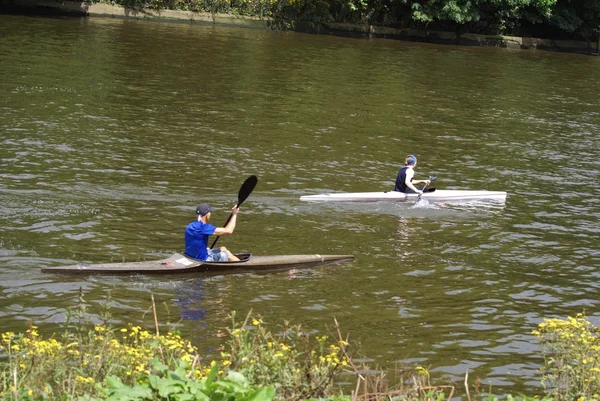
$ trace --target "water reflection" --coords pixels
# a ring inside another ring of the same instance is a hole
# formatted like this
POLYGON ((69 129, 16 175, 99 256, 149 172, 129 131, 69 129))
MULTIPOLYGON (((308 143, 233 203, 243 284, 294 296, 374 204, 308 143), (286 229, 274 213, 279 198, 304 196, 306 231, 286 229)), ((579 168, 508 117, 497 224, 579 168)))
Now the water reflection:
MULTIPOLYGON (((178 286, 174 290, 175 298, 174 302, 180 308, 179 312, 183 320, 191 320, 199 322, 201 324, 206 315, 202 303, 205 297, 204 284, 204 279, 201 278, 178 286)), ((216 304, 220 303, 219 298, 211 300, 216 304)))
MULTIPOLYGON (((182 281, 173 287, 174 295, 173 303, 178 306, 180 315, 183 320, 195 321, 199 323, 198 327, 203 328, 206 324, 205 319, 207 315, 206 308, 208 304, 210 309, 227 309, 224 303, 223 297, 226 297, 231 288, 224 276, 218 274, 212 277, 204 277, 182 281), (210 286, 210 299, 207 299, 207 286, 210 286)), ((279 269, 271 269, 260 272, 256 272, 236 273, 231 275, 235 278, 244 279, 255 278, 272 275, 286 276, 288 280, 301 279, 305 279, 315 275, 314 269, 297 269, 281 268, 279 269)), ((261 296, 260 299, 269 299, 270 297, 261 296)), ((249 302, 258 302, 258 300, 253 300, 249 302)))

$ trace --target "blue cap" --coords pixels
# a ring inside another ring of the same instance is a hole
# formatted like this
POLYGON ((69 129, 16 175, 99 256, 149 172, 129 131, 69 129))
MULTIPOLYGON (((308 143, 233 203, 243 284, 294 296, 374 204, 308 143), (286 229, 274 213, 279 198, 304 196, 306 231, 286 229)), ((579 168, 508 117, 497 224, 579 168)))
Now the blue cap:
POLYGON ((415 155, 409 154, 406 158, 407 165, 413 165, 417 163, 417 159, 415 155))

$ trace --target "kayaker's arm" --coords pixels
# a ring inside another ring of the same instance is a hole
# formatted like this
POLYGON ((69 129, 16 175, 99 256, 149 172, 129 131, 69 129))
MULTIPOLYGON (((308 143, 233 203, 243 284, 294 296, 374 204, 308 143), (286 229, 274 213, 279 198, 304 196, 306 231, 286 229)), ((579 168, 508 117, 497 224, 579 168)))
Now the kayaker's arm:
POLYGON ((213 234, 218 236, 225 235, 232 235, 236 226, 237 215, 239 211, 239 207, 237 207, 237 205, 232 208, 232 213, 231 218, 225 227, 220 227, 216 228, 213 234))
POLYGON ((406 186, 414 191, 416 192, 414 193, 422 194, 422 191, 415 187, 412 182, 406 182, 406 186))
POLYGON ((405 181, 405 185, 416 193, 420 194, 424 193, 413 185, 415 184, 420 183, 422 183, 427 181, 429 180, 413 180, 414 174, 414 172, 412 168, 408 168, 410 169, 407 169, 405 181))

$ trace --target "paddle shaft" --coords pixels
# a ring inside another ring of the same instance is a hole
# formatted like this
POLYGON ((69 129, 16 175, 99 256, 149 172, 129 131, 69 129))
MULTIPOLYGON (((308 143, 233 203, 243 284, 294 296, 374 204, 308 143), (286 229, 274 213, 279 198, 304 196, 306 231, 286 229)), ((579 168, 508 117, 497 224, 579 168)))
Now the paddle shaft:
POLYGON ((429 179, 429 183, 426 183, 421 190, 422 192, 422 193, 418 195, 417 199, 417 203, 421 198, 422 194, 424 193, 427 186, 433 181, 438 177, 435 176, 430 176, 429 179))
MULTIPOLYGON (((257 177, 254 175, 250 175, 245 181, 240 188, 238 195, 238 201, 235 207, 239 207, 246 200, 253 190, 257 183, 257 177)), ((220 237, 221 236, 217 236, 209 249, 213 249, 217 242, 220 237)), ((225 228, 233 216, 233 212, 225 222, 224 226, 225 228)))

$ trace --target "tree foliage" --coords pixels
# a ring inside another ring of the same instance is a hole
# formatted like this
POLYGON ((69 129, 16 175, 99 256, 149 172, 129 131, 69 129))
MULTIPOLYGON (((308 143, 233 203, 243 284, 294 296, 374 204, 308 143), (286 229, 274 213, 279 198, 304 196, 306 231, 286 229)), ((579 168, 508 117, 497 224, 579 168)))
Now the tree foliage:
POLYGON ((596 40, 600 31, 600 0, 87 0, 113 2, 129 7, 162 9, 178 9, 218 13, 232 13, 274 18, 280 26, 286 26, 293 22, 304 21, 320 23, 327 22, 343 22, 362 23, 400 28, 420 28, 489 34, 501 34, 544 37, 556 39, 573 39, 596 40))
POLYGON ((549 19, 550 25, 558 31, 567 34, 567 36, 572 36, 586 38, 592 38, 600 32, 600 0, 559 0, 554 8, 552 14, 549 19))

